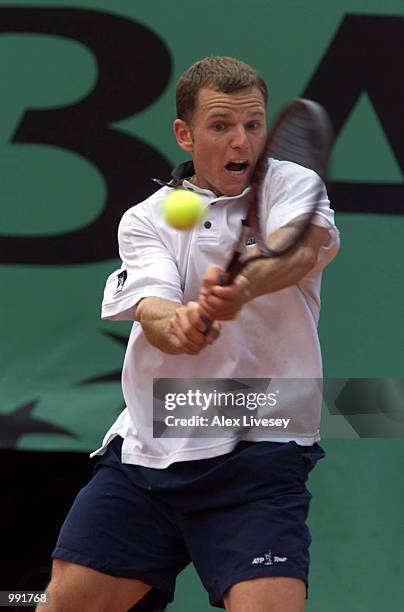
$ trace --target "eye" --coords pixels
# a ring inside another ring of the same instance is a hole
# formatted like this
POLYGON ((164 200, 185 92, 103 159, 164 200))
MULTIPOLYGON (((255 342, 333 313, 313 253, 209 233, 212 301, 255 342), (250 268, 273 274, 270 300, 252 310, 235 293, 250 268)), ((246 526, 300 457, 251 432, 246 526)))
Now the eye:
POLYGON ((212 127, 213 127, 213 130, 217 132, 221 132, 225 130, 226 129, 226 125, 222 122, 215 122, 212 127))
POLYGON ((259 130, 261 126, 261 122, 257 120, 247 122, 246 129, 250 131, 255 131, 259 130))

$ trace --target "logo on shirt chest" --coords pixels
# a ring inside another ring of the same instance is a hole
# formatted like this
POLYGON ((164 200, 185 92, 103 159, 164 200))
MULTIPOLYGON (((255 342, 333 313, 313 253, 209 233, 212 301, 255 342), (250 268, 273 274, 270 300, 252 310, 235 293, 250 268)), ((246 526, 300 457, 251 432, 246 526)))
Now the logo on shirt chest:
POLYGON ((245 246, 255 245, 256 244, 256 240, 255 236, 252 232, 248 234, 247 235, 245 238, 245 246))

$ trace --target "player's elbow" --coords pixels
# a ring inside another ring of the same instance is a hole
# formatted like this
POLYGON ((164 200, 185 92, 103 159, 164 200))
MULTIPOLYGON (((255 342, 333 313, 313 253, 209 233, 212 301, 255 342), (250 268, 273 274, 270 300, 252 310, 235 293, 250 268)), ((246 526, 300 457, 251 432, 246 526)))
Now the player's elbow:
POLYGON ((303 276, 312 270, 315 266, 317 262, 317 254, 313 249, 308 246, 304 246, 299 251, 298 255, 297 253, 296 264, 300 271, 302 277, 303 276))

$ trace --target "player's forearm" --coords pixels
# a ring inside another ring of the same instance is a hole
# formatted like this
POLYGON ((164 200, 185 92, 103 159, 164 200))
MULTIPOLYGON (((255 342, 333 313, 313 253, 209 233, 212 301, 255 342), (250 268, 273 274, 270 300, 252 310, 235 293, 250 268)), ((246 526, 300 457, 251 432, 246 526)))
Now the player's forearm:
MULTIPOLYGON (((286 288, 297 284, 316 264, 320 248, 327 245, 330 239, 328 229, 312 225, 296 248, 282 256, 274 258, 259 260, 246 267, 242 273, 249 281, 250 299, 286 288)), ((281 251, 290 244, 294 244, 301 227, 299 221, 275 231, 268 239, 268 245, 274 250, 281 251)))
MULTIPOLYGON (((246 303, 257 297, 277 291, 295 285, 316 265, 320 248, 329 244, 330 238, 328 229, 312 226, 307 232, 299 245, 282 256, 254 261, 247 265, 231 284, 226 286, 219 282, 220 278, 224 273, 218 266, 210 266, 203 277, 199 299, 200 313, 208 319, 218 321, 233 320, 246 303)), ((295 225, 289 225, 271 234, 269 241, 270 248, 281 252, 290 239, 292 244, 296 244, 296 234, 299 230, 295 225)))
POLYGON ((178 349, 172 337, 168 332, 169 323, 176 311, 182 305, 165 299, 154 297, 147 297, 140 301, 136 309, 136 318, 141 325, 148 342, 165 353, 174 354, 180 354, 182 351, 178 349))
POLYGON ((295 252, 274 259, 260 260, 253 262, 242 271, 242 275, 248 279, 249 283, 248 289, 251 299, 295 285, 313 268, 316 263, 316 255, 310 247, 306 246, 300 246, 295 252))

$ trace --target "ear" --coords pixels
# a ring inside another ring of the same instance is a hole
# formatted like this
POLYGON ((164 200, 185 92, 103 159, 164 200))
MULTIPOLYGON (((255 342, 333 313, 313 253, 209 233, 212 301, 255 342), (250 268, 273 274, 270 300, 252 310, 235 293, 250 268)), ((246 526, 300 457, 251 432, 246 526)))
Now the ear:
POLYGON ((176 119, 173 124, 173 129, 177 142, 181 149, 191 154, 193 150, 192 130, 185 121, 180 119, 176 119))

